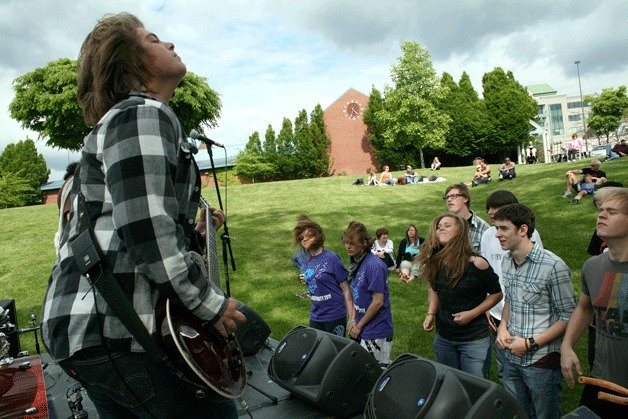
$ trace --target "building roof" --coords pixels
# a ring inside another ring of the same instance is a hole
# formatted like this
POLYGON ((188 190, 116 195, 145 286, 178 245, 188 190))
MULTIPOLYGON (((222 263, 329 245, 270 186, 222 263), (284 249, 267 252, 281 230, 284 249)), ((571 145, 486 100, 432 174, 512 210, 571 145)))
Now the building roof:
POLYGON ((531 95, 533 96, 556 95, 557 91, 547 84, 537 84, 539 85, 534 85, 526 86, 526 88, 531 95))

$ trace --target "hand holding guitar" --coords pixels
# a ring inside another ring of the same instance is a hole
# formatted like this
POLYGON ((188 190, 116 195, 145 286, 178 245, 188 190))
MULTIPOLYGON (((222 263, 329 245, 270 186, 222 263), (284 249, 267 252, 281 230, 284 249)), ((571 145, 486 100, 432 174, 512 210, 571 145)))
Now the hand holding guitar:
POLYGON ((242 324, 246 322, 246 318, 244 314, 237 310, 238 306, 237 301, 232 298, 229 298, 229 301, 225 311, 220 319, 216 322, 215 327, 226 339, 228 332, 232 332, 236 330, 237 326, 236 322, 242 324))

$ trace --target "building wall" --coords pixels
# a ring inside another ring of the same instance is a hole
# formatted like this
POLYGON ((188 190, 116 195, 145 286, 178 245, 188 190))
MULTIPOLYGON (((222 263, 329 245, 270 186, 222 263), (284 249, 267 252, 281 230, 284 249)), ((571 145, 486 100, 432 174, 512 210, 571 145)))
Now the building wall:
POLYGON ((331 174, 335 175, 348 174, 346 175, 366 174, 367 170, 378 171, 375 160, 371 152, 371 145, 367 135, 367 127, 362 118, 365 109, 369 101, 369 97, 353 89, 350 89, 324 111, 324 119, 331 144, 330 158, 331 174), (356 113, 352 114, 354 108, 356 113))
MULTIPOLYGON (((584 128, 582 118, 582 109, 580 105, 580 96, 575 96, 569 97, 565 95, 548 95, 533 97, 539 105, 540 122, 544 127, 548 136, 549 144, 557 148, 571 140, 571 136, 575 133, 582 139, 584 128)), ((591 108, 585 104, 584 111, 586 122, 591 114, 591 108)), ((597 143, 597 139, 593 142, 589 141, 589 146, 597 143)))

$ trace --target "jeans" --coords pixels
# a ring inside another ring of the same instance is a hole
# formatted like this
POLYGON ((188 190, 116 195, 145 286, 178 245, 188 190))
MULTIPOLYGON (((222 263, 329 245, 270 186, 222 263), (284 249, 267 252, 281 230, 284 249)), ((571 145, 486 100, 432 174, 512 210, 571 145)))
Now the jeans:
POLYGON ((135 418, 163 418, 186 417, 221 418, 237 418, 236 404, 231 400, 213 402, 206 399, 198 399, 179 385, 174 377, 162 366, 158 366, 145 353, 113 352, 109 357, 103 348, 89 348, 78 352, 72 357, 59 363, 64 371, 82 384, 102 419, 135 418))
POLYGON ((441 335, 437 334, 433 344, 436 360, 436 362, 458 369, 462 371, 479 377, 488 379, 489 377, 484 374, 484 365, 490 346, 490 337, 480 339, 471 341, 454 341, 443 338, 441 335))
POLYGON ((539 418, 561 418, 562 382, 562 373, 560 368, 552 369, 537 368, 532 366, 525 367, 518 365, 506 360, 504 367, 504 376, 502 383, 507 390, 514 395, 518 403, 524 408, 530 419, 539 418))

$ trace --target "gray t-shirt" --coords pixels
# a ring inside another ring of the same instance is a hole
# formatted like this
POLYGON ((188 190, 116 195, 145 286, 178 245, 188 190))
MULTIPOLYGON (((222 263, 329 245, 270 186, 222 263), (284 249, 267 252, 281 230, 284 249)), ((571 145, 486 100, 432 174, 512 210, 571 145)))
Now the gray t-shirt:
POLYGON ((611 260, 608 252, 588 259, 583 266, 581 277, 582 292, 590 296, 596 318, 596 343, 594 364, 591 372, 591 376, 612 382, 628 388, 628 262, 615 262, 611 260))

